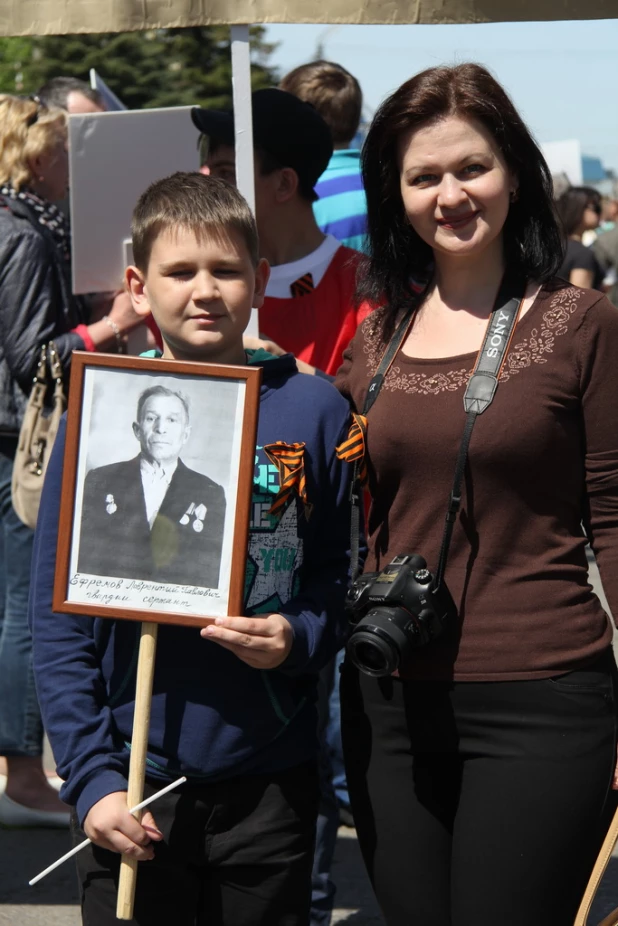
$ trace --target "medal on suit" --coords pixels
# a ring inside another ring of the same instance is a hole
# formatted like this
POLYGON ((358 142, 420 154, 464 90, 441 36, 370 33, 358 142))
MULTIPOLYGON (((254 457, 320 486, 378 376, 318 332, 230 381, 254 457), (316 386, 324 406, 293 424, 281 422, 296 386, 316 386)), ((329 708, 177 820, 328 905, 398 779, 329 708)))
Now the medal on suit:
POLYGON ((179 523, 184 526, 188 525, 190 521, 190 517, 193 513, 195 509, 195 503, 192 502, 189 506, 187 510, 184 514, 180 519, 179 523))
POLYGON ((106 503, 106 510, 108 514, 113 515, 117 510, 117 506, 113 494, 108 494, 105 499, 106 503))
POLYGON ((204 521, 207 512, 207 508, 204 504, 200 504, 194 511, 195 519, 193 523, 193 527, 194 531, 199 533, 203 530, 204 526, 204 521))

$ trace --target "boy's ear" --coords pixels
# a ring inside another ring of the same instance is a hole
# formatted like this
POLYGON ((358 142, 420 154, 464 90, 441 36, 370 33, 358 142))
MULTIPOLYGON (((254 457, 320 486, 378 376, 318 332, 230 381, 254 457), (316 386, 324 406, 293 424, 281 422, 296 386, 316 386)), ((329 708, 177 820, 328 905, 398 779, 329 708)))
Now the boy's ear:
POLYGON ((258 309, 262 307, 264 300, 266 288, 270 274, 270 267, 267 260, 263 258, 259 260, 255 273, 255 282, 254 295, 252 307, 258 309))
POLYGON ((151 310, 145 286, 145 275, 135 266, 128 266, 125 272, 125 281, 126 287, 130 295, 134 311, 139 315, 146 316, 150 314, 151 310))
POLYGON ((277 201, 281 203, 286 202, 293 198, 298 190, 299 182, 297 173, 293 168, 285 167, 277 171, 277 180, 275 193, 277 201))

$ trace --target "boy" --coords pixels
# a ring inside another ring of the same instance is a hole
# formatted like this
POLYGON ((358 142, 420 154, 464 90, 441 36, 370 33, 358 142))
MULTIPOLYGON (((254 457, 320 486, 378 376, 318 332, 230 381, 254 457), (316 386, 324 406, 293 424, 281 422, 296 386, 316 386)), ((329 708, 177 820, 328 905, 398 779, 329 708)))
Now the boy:
POLYGON ((252 306, 261 307, 269 266, 258 258, 256 226, 250 210, 236 190, 223 181, 197 174, 177 174, 154 184, 140 197, 133 219, 134 265, 125 274, 136 312, 152 313, 163 335, 165 358, 232 364, 254 363, 263 367, 244 615, 221 618, 201 631, 167 625, 160 627, 150 727, 146 795, 183 773, 189 782, 155 803, 139 824, 126 810, 126 787, 133 709, 138 623, 55 614, 51 606, 65 431, 59 433, 44 488, 35 547, 31 609, 38 691, 45 723, 64 785, 60 796, 75 808, 72 821, 79 840, 79 824, 94 843, 78 855, 84 923, 93 926, 115 923, 116 890, 120 850, 150 862, 139 867, 134 922, 146 926, 302 926, 308 919, 313 841, 317 805, 315 689, 317 672, 341 645, 344 632, 343 603, 348 569, 349 497, 347 467, 338 461, 334 448, 347 435, 348 407, 328 382, 296 373, 293 357, 244 352, 242 337, 252 306), (264 454, 264 446, 274 442, 301 443, 307 490, 306 505, 295 495, 277 520, 267 513, 279 489, 278 471, 264 454))
POLYGON ((325 234, 331 234, 345 245, 358 250, 365 250, 367 226, 366 198, 362 181, 359 148, 355 143, 362 113, 362 92, 357 79, 339 64, 323 60, 317 60, 296 68, 281 79, 280 88, 313 105, 331 130, 334 150, 327 167, 316 184, 315 191, 319 198, 312 206, 319 227, 325 234))
MULTIPOLYGON (((357 307, 355 301, 356 271, 360 261, 359 253, 344 246, 332 235, 324 235, 315 221, 312 204, 318 199, 314 188, 334 152, 330 129, 314 107, 279 89, 269 88, 252 93, 253 136, 255 159, 255 197, 261 256, 267 259, 272 269, 259 318, 260 329, 266 337, 302 362, 334 376, 342 362, 342 355, 367 312, 367 307, 357 307)), ((234 114, 195 108, 191 111, 194 124, 209 139, 204 165, 212 175, 234 182, 234 114)))

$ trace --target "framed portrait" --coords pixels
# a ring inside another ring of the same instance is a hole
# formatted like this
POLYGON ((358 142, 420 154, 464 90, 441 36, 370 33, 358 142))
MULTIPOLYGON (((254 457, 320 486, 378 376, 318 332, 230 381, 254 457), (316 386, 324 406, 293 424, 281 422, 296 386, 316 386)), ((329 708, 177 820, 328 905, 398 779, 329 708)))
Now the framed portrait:
POLYGON ((58 611, 113 618, 200 626, 219 616, 242 614, 245 570, 261 374, 258 368, 75 352, 72 359, 53 608, 58 611))

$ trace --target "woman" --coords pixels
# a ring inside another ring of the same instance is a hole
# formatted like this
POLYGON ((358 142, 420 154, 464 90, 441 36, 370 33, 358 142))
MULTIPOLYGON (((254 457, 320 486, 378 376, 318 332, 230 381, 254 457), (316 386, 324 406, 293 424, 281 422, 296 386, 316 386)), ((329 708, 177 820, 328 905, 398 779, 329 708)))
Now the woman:
POLYGON ((603 292, 604 271, 591 248, 584 245, 581 240, 585 232, 594 230, 599 226, 602 209, 600 193, 590 187, 573 187, 561 194, 556 203, 566 239, 566 253, 558 274, 564 279, 577 286, 597 289, 603 292))
POLYGON ((575 288, 555 277, 562 261, 561 236, 554 213, 550 172, 539 150, 505 92, 482 66, 466 64, 428 69, 401 86, 377 111, 363 150, 363 176, 367 194, 370 246, 359 294, 380 306, 361 325, 335 381, 358 412, 397 322, 410 309, 413 321, 367 417, 367 458, 370 495, 367 571, 381 571, 399 554, 421 554, 435 575, 465 417, 463 398, 503 277, 514 280, 522 309, 491 406, 474 424, 445 576, 456 607, 440 637, 421 647, 408 630, 409 649, 395 674, 375 679, 345 660, 341 684, 343 738, 352 809, 364 858, 388 926, 566 926, 572 921, 606 828, 616 752, 615 672, 609 622, 589 584, 583 521, 597 556, 610 603, 618 614, 618 456, 618 314, 600 293, 575 288), (410 281, 428 281, 418 296, 410 281))
POLYGON ((66 113, 47 108, 32 100, 0 95, 0 586, 0 753, 7 761, 7 788, 0 800, 0 825, 68 826, 68 812, 45 777, 42 762, 43 735, 31 668, 31 643, 26 617, 33 532, 20 522, 11 504, 11 477, 19 431, 42 345, 54 339, 66 375, 73 350, 117 349, 127 332, 139 322, 124 294, 115 299, 107 317, 89 325, 85 303, 70 293, 70 236, 62 214, 52 203, 66 197, 68 170, 66 113))

